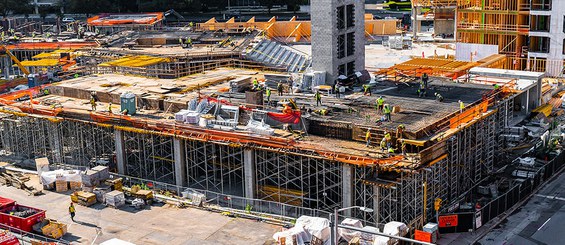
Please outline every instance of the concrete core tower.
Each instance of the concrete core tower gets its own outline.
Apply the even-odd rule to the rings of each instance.
[[[350,75],[365,68],[365,46],[364,1],[356,0],[311,0],[312,46],[313,69],[316,71],[326,71],[326,84],[333,85],[336,78],[340,75]]]

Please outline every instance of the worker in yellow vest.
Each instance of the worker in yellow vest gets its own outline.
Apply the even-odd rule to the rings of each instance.
[[[371,132],[370,133],[371,129],[372,128],[369,128],[366,133],[365,137],[366,143],[366,147],[369,147],[370,146]]]
[[[460,112],[461,114],[462,112],[465,107],[464,102],[463,103],[460,99],[458,102],[459,102]]]
[[[108,110],[109,114],[112,114],[112,104],[110,101],[108,105]]]
[[[96,101],[94,97],[91,97],[90,102],[92,109],[92,111],[96,111]]]
[[[267,86],[266,91],[267,101],[269,105],[270,103],[270,97],[272,92],[270,88],[268,87]]]
[[[257,78],[254,78],[253,82],[252,80],[252,86],[253,84],[252,90],[257,90],[259,86],[259,84]]]
[[[383,112],[387,121],[392,121],[391,119],[391,115],[392,109],[391,111],[390,106],[389,104],[385,104],[383,108]]]
[[[323,105],[322,104],[321,99],[321,95],[319,91],[316,91],[315,95],[314,95],[316,102],[317,106]]]
[[[76,211],[76,210],[73,203],[71,202],[69,207],[68,210],[71,217],[71,219],[74,223],[75,222],[74,219]]]
[[[384,102],[385,102],[383,98],[381,97],[383,96],[378,96],[380,97],[376,100],[377,108],[377,113],[381,113],[383,110]]]

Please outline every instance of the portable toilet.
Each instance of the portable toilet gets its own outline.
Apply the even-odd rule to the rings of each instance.
[[[128,115],[135,115],[136,111],[136,97],[133,93],[129,92],[125,92],[121,94],[120,99],[120,104],[121,110],[119,111],[124,112],[126,109]]]
[[[31,88],[36,86],[39,81],[39,75],[37,74],[30,74],[27,76],[28,82],[28,87]]]

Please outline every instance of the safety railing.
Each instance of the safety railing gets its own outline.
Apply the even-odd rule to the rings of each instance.
[[[226,194],[210,191],[186,187],[160,182],[113,173],[111,173],[111,177],[121,177],[123,180],[123,185],[130,187],[134,185],[138,185],[153,191],[157,194],[179,198],[198,207],[198,201],[187,198],[182,198],[183,192],[188,193],[195,193],[203,195],[205,198],[201,204],[204,207],[221,211],[239,211],[252,216],[256,216],[265,217],[265,215],[284,222],[288,222],[303,215],[329,218],[329,212],[321,210],[297,206],[276,202],[258,199],[248,198],[235,195]]]

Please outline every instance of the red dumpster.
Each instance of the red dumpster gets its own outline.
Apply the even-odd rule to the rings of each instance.
[[[1,209],[11,206],[15,204],[15,201],[11,199],[0,197],[0,209]]]
[[[32,232],[32,226],[37,223],[42,221],[45,217],[45,212],[46,211],[27,206],[16,204],[10,206],[2,208],[0,211],[0,223],[15,228],[28,232]]]

